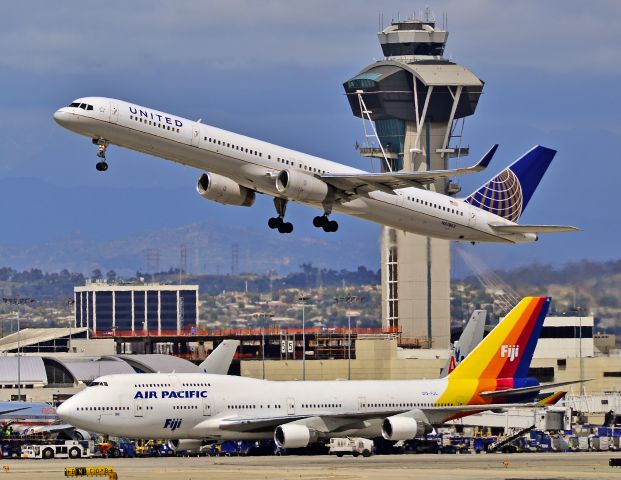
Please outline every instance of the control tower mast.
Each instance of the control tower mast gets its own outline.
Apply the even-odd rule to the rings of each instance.
[[[443,58],[448,32],[437,27],[435,21],[410,19],[395,22],[377,34],[385,58],[368,66],[343,84],[353,113],[372,125],[376,143],[370,145],[368,132],[365,125],[366,144],[359,149],[362,156],[380,158],[383,171],[419,171],[448,168],[449,158],[466,156],[469,149],[452,146],[459,120],[474,113],[485,83],[465,67]],[[402,342],[437,348],[447,348],[450,341],[450,245],[448,241],[411,234],[382,226],[381,244],[382,280],[382,316],[385,327],[400,327]],[[438,181],[427,188],[450,194],[459,193],[459,187],[451,182]]]

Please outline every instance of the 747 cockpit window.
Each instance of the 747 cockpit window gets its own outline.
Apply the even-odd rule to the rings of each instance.
[[[106,382],[101,382],[93,381],[88,385],[89,387],[104,386],[108,386],[108,383]]]

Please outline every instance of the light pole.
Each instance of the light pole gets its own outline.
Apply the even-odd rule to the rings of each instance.
[[[358,297],[349,295],[348,296],[336,297],[334,299],[336,303],[345,303],[349,306],[347,308],[348,326],[348,380],[351,380],[351,304],[358,301]]]
[[[310,300],[310,296],[306,295],[299,295],[298,300],[302,302],[302,328],[303,350],[303,380],[307,379],[306,378],[306,370],[305,366],[306,352],[305,325],[305,307],[306,301]]]
[[[264,330],[265,328],[263,324],[261,327],[261,332],[262,364],[262,378],[265,379],[265,335]],[[274,314],[269,312],[265,313],[266,312],[257,314],[257,318],[265,320],[274,317]]]
[[[13,297],[5,298],[7,297],[3,298],[3,303],[17,306],[16,307],[17,327],[17,370],[18,392],[18,401],[21,401],[21,371],[20,348],[20,322],[19,307],[20,305],[29,304],[33,303],[35,300],[31,298]]]

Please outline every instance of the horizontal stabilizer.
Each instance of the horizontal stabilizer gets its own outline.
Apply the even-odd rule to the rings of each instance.
[[[581,229],[573,226],[553,225],[516,225],[494,224],[490,224],[490,226],[495,232],[509,234],[524,234],[531,233],[535,234],[546,233],[556,233],[581,231]]]
[[[416,172],[368,173],[342,174],[327,174],[321,175],[321,179],[339,189],[344,190],[353,190],[364,187],[371,191],[376,190],[394,194],[394,190],[402,188],[413,187],[421,187],[425,185],[430,184],[440,179],[479,172],[485,169],[489,164],[493,156],[497,149],[498,145],[496,144],[486,153],[478,163],[473,166],[455,169],[422,171]]]
[[[540,391],[567,385],[572,384],[586,382],[592,379],[585,380],[576,380],[545,384],[534,386],[501,390],[480,392],[480,396],[484,398],[503,397],[501,396],[535,393]]]

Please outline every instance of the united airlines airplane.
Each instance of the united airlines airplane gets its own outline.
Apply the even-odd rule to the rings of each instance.
[[[565,382],[543,385],[528,376],[528,370],[541,329],[550,304],[550,297],[527,297],[516,306],[448,376],[435,380],[301,381],[272,381],[222,375],[194,374],[172,374],[112,375],[100,377],[87,388],[64,402],[56,411],[64,421],[89,431],[136,438],[185,439],[184,448],[197,448],[204,439],[217,441],[273,438],[282,448],[298,448],[326,438],[353,435],[371,438],[382,436],[388,440],[405,440],[430,431],[434,425],[482,411],[513,406],[535,406],[531,402],[541,390],[575,382]]]
[[[496,150],[497,144],[474,166],[449,170],[383,173],[371,173],[210,126],[166,113],[119,100],[99,97],[79,98],[54,113],[54,119],[63,127],[92,139],[98,150],[97,171],[107,171],[106,155],[108,146],[113,144],[163,158],[201,170],[197,185],[198,193],[203,197],[223,204],[250,207],[254,204],[256,192],[273,196],[277,215],[268,220],[269,227],[283,233],[291,233],[294,225],[285,219],[287,202],[294,201],[322,210],[324,214],[314,217],[313,225],[327,232],[336,232],[339,224],[328,216],[334,211],[351,215],[408,232],[451,240],[474,242],[523,243],[536,241],[540,233],[574,231],[575,227],[551,225],[517,225],[518,221],[556,152],[548,148],[536,146],[467,198],[459,200],[427,189],[435,180],[478,172],[486,168]]]

